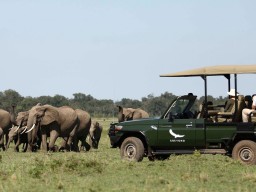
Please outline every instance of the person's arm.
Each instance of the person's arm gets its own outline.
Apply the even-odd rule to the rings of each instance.
[[[252,105],[252,109],[255,110],[256,110],[256,96],[253,96],[252,101],[253,99]]]

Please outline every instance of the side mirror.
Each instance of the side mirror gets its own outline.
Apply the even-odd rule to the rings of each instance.
[[[168,116],[168,120],[169,122],[173,122],[174,118],[173,120],[173,116],[172,112],[169,112]]]

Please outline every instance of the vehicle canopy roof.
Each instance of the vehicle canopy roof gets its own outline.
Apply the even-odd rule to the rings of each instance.
[[[160,75],[160,77],[181,77],[200,76],[215,76],[220,75],[239,74],[255,74],[256,72],[256,65],[219,65],[215,66],[212,66],[199,68],[191,70],[187,70],[179,72],[174,73],[164,74]]]
[[[232,73],[234,76],[235,93],[237,92],[237,74],[256,74],[256,65],[215,65],[217,66],[212,66],[183,71],[174,73],[164,74],[160,75],[160,77],[193,77],[198,76],[203,78],[204,79],[205,95],[206,111],[206,115],[207,113],[207,76],[223,76],[227,78],[228,80],[228,92],[230,89],[230,77]],[[235,112],[237,111],[237,94],[235,94]]]

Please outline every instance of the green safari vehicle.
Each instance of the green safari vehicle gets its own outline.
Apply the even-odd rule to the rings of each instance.
[[[229,111],[223,111],[223,106],[215,106],[209,101],[207,101],[207,76],[224,76],[228,82],[228,90],[230,90],[230,85],[231,77],[234,77],[235,92],[237,89],[237,77],[241,74],[256,74],[256,65],[222,65],[220,66],[213,66],[179,72],[175,73],[160,75],[162,77],[200,77],[204,80],[205,100],[200,105],[199,109],[195,111],[195,103],[197,96],[192,93],[178,97],[171,102],[169,106],[160,118],[153,118],[134,120],[117,123],[111,123],[108,135],[110,139],[111,147],[115,148],[120,147],[121,158],[136,161],[142,161],[144,157],[148,157],[150,161],[157,159],[162,160],[167,158],[172,154],[193,154],[195,150],[203,154],[219,154],[228,155],[246,164],[256,164],[256,124],[251,117],[249,122],[245,123],[242,122],[242,111],[250,102],[250,96],[239,95],[235,95],[235,103]]]

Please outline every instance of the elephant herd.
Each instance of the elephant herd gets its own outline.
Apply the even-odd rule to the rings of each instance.
[[[14,141],[15,145],[14,150],[18,152],[20,144],[23,144],[23,152],[28,151],[36,151],[39,149],[46,151],[74,151],[78,152],[83,150],[88,151],[92,148],[96,148],[97,150],[102,131],[102,126],[97,122],[92,122],[90,114],[84,110],[78,109],[74,109],[68,106],[56,107],[49,105],[41,105],[40,103],[27,111],[19,112],[16,119],[14,113],[14,106],[10,113],[4,110],[0,109],[0,149],[5,150],[9,148],[11,142]],[[148,113],[139,108],[135,109],[131,108],[124,108],[118,105],[118,122],[126,121],[136,119],[149,117]],[[61,146],[56,146],[56,140],[61,137]],[[6,141],[4,144],[4,135]],[[86,141],[88,136],[88,144]]]
[[[97,150],[102,131],[102,126],[97,122],[92,122],[90,114],[84,110],[76,109],[75,110],[68,106],[56,107],[49,105],[44,105],[38,104],[27,111],[23,112],[19,112],[16,118],[14,116],[14,107],[10,113],[4,110],[0,109],[0,149],[8,149],[10,142],[15,141],[15,151],[19,151],[19,145],[23,143],[23,151],[36,151],[40,148],[45,151],[79,151],[84,150],[88,151],[91,147]],[[59,137],[63,139],[59,148],[55,143]],[[85,142],[88,135],[89,143]],[[4,135],[6,141],[4,144]]]

